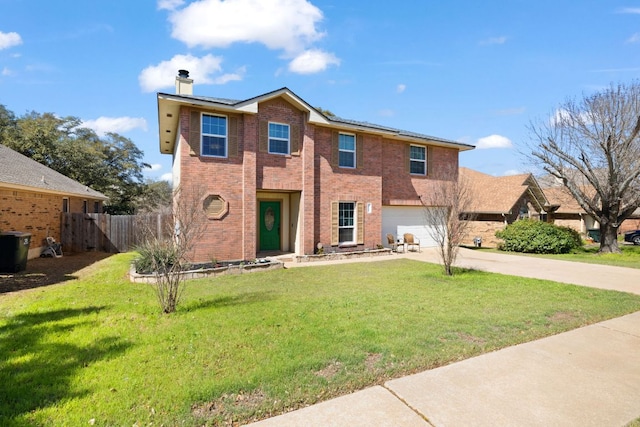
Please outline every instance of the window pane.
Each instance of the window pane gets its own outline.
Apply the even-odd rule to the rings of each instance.
[[[205,155],[215,156],[226,157],[226,140],[225,138],[209,136],[203,135],[202,140],[202,154]]]
[[[410,148],[411,152],[410,157],[413,160],[426,160],[426,152],[425,147],[411,146]]]
[[[289,127],[290,126],[281,124],[273,123],[269,123],[269,137],[272,138],[276,138],[289,139]]]
[[[340,150],[344,150],[355,151],[355,136],[353,135],[339,134],[339,148]]]
[[[283,124],[273,123],[269,123],[269,152],[279,154],[289,154],[289,125]]]
[[[343,228],[339,229],[339,242],[352,242],[355,240],[354,237],[354,229],[352,228]]]
[[[347,152],[341,151],[339,153],[339,166],[342,167],[351,167],[351,168],[355,167],[355,153],[351,152]]]
[[[210,156],[227,157],[226,147],[227,139],[227,118],[222,116],[214,116],[204,114],[202,117],[202,155]]]
[[[411,160],[410,163],[410,173],[413,174],[420,174],[425,175],[426,173],[426,163],[423,161],[417,161]]]
[[[289,144],[287,140],[271,139],[269,141],[269,152],[272,153],[285,154],[289,154]]]
[[[203,115],[202,118],[202,133],[205,134],[222,136],[226,136],[226,117]]]
[[[355,136],[346,134],[339,134],[339,167],[346,167],[355,168]]]

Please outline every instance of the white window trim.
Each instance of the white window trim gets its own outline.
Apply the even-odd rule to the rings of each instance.
[[[357,210],[357,202],[353,201],[340,201],[338,205],[338,236],[340,236],[340,229],[353,229],[352,240],[350,241],[342,241],[338,241],[339,246],[349,246],[357,244],[358,237],[357,230],[358,221],[357,214],[358,214]],[[350,203],[353,208],[353,226],[340,226],[340,203]]]
[[[278,155],[290,155],[291,151],[291,128],[289,124],[276,122],[268,122],[268,139],[267,143],[268,147],[268,153]],[[273,124],[287,127],[289,136],[288,138],[272,137],[270,133],[270,125]],[[271,151],[271,140],[283,141],[287,141],[287,153],[277,152]]]
[[[340,168],[355,169],[356,169],[357,165],[357,146],[356,148],[357,142],[357,138],[355,134],[343,132],[339,132],[338,140],[341,134],[342,135],[348,135],[353,137],[354,143],[354,148],[355,149],[351,150],[340,149],[340,145],[338,141],[338,165]],[[353,153],[353,166],[344,166],[340,165],[340,152]]]
[[[418,147],[423,149],[425,154],[425,158],[424,160],[420,159],[415,159],[411,157],[411,149],[409,156],[410,156],[409,160],[411,165],[411,162],[419,162],[424,163],[424,171],[425,172],[421,173],[410,172],[411,175],[427,176],[427,149],[425,146],[412,144],[411,147]],[[411,166],[410,169],[411,171]]]
[[[228,158],[228,152],[229,148],[228,143],[228,134],[229,120],[226,115],[206,113],[201,113],[200,126],[200,152],[201,156],[205,157],[220,158]],[[203,120],[204,116],[219,117],[224,118],[226,123],[225,130],[224,140],[225,148],[225,155],[223,156],[208,154],[204,154],[203,149],[203,142],[204,136],[218,137],[223,137],[223,135],[215,134],[209,134],[203,132]]]

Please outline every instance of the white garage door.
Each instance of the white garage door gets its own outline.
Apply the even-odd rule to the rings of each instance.
[[[386,236],[388,233],[393,234],[397,238],[401,238],[404,233],[411,233],[420,240],[421,247],[433,247],[437,245],[431,236],[429,230],[433,225],[427,223],[425,212],[425,208],[421,206],[383,206],[382,211],[382,239],[386,247],[387,240]]]

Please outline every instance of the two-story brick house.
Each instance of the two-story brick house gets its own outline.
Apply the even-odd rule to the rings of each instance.
[[[386,233],[397,235],[407,231],[415,233],[426,246],[429,240],[420,197],[444,181],[457,180],[459,152],[472,149],[471,145],[371,124],[326,116],[285,87],[244,101],[194,96],[189,73],[182,71],[176,79],[176,94],[157,93],[161,153],[173,155],[173,187],[179,186],[183,189],[199,187],[201,205],[208,215],[207,230],[196,246],[194,260],[223,260],[254,259],[260,252],[273,251],[293,252],[299,255],[315,253],[320,242],[326,251],[373,248],[386,242]]]

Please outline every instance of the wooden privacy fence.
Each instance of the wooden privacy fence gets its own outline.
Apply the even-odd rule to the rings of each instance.
[[[172,220],[170,214],[120,215],[72,213],[61,213],[61,237],[60,242],[63,246],[63,251],[74,252],[97,251],[111,253],[125,252],[134,249],[136,245],[140,244],[146,231],[150,230],[159,235],[165,234],[173,228],[168,226]]]

